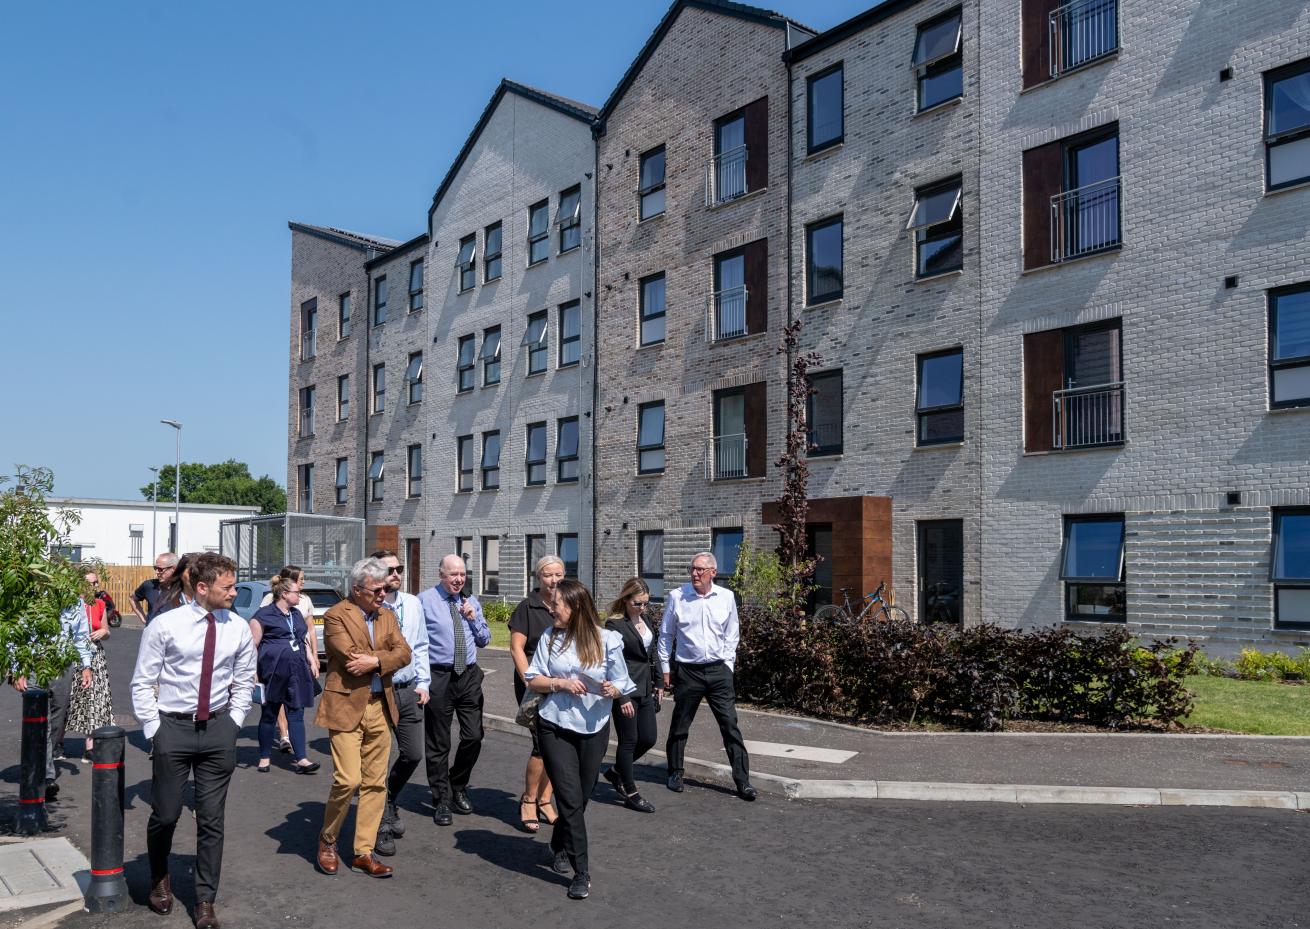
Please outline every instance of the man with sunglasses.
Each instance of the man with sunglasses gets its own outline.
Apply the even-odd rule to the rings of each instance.
[[[428,635],[421,606],[417,597],[402,590],[405,567],[394,550],[382,549],[372,553],[388,570],[384,602],[396,615],[404,638],[411,648],[412,656],[409,665],[395,672],[392,679],[399,718],[391,729],[399,750],[387,779],[386,803],[374,850],[378,855],[389,856],[395,854],[394,838],[402,837],[405,831],[398,814],[397,798],[424,757],[424,707],[429,701],[430,673],[428,661]]]
[[[130,606],[139,621],[144,627],[155,613],[161,596],[161,589],[172,577],[179,559],[177,555],[171,552],[165,552],[157,556],[154,565],[155,576],[142,582],[133,592],[130,598]],[[142,602],[147,606],[144,612],[141,607]]]

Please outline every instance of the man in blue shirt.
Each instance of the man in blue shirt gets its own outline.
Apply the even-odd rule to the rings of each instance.
[[[462,556],[450,553],[440,563],[440,583],[418,595],[428,633],[428,659],[430,663],[430,696],[424,715],[427,778],[435,806],[434,823],[446,827],[453,822],[452,811],[467,815],[474,811],[466,790],[480,752],[483,735],[483,673],[477,663],[477,649],[490,643],[490,632],[477,599],[461,595],[467,571]],[[453,764],[449,760],[452,716],[459,717],[460,737]]]

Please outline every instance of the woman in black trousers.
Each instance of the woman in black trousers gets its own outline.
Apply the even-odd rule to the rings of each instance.
[[[637,792],[632,765],[654,745],[658,737],[657,715],[662,695],[658,682],[663,681],[656,664],[655,631],[644,621],[643,614],[650,600],[649,588],[641,578],[633,577],[625,583],[619,595],[610,606],[605,628],[621,635],[629,677],[636,687],[630,703],[616,704],[612,709],[612,716],[618,739],[615,764],[603,772],[605,779],[613,786],[630,810],[652,814],[656,808]]]

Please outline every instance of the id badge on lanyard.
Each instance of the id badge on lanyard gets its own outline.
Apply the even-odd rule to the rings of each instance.
[[[291,643],[291,649],[294,653],[300,651],[300,644],[295,635],[293,617],[289,615],[286,617]]]

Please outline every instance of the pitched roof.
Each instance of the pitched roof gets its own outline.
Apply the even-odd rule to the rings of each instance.
[[[589,125],[593,123],[598,112],[595,107],[507,79],[502,79],[464,144],[433,196],[432,205],[429,210],[429,221],[433,211],[450,186],[469,155],[477,139],[506,93],[513,93]]]
[[[603,133],[605,121],[633,83],[643,67],[673,25],[684,8],[693,7],[785,30],[789,24],[813,36],[817,31],[777,12],[728,0],[675,0],[672,4],[598,113],[597,130]]]
[[[798,45],[784,53],[784,58],[790,62],[800,61],[864,30],[900,12],[916,5],[924,0],[883,0],[870,8]]]
[[[411,239],[366,261],[364,265],[366,270],[370,270],[406,254],[427,243],[429,235],[426,231]]]
[[[290,229],[363,250],[387,251],[402,245],[401,241],[334,228],[289,221],[288,225]]]

